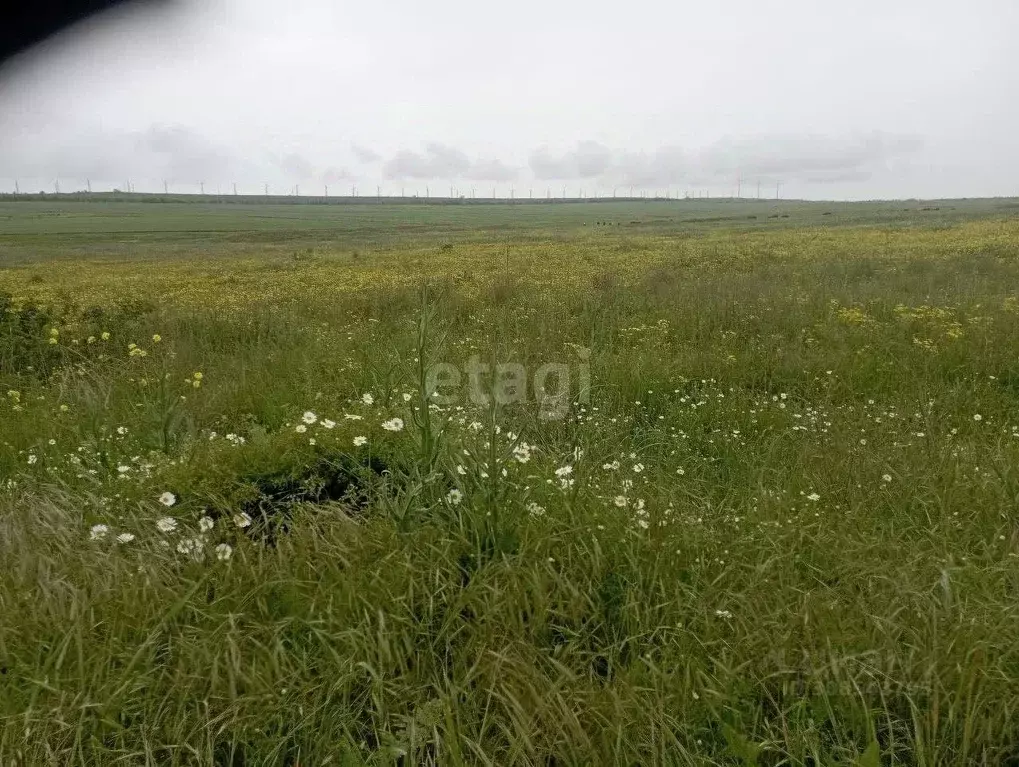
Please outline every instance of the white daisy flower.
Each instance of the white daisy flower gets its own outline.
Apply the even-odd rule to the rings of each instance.
[[[156,526],[159,531],[165,533],[169,533],[175,531],[177,527],[177,520],[172,517],[162,517],[156,521]]]
[[[314,424],[318,420],[317,416],[314,412],[310,411],[306,411],[302,417],[302,421],[306,424],[310,425]]]
[[[177,499],[175,495],[171,492],[168,491],[161,494],[158,500],[163,505],[167,507],[172,507],[176,503]]]
[[[353,444],[359,447],[365,445],[368,441],[366,436],[361,435],[353,437]]]
[[[201,561],[204,557],[204,548],[201,540],[196,538],[194,539],[182,539],[178,544],[176,548],[177,552],[183,555],[188,555],[197,561]]]
[[[404,428],[404,424],[403,420],[397,417],[384,422],[381,424],[384,429],[394,432],[399,432]]]
[[[207,532],[213,529],[215,525],[215,521],[211,517],[207,516],[203,516],[199,521],[199,530],[202,532]]]
[[[227,561],[231,558],[233,551],[232,547],[226,543],[221,543],[215,547],[216,558],[220,561]]]
[[[246,528],[252,524],[252,519],[246,512],[241,512],[233,516],[233,523],[239,528]]]
[[[104,538],[109,531],[109,527],[104,524],[96,524],[91,527],[90,532],[90,540],[100,540]]]

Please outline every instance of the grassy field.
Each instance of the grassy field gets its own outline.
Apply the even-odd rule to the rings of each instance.
[[[1019,203],[1011,200],[839,204],[762,201],[607,202],[518,205],[276,204],[272,203],[0,200],[0,762],[4,765],[703,765],[1019,764]],[[502,364],[502,378],[474,372]]]

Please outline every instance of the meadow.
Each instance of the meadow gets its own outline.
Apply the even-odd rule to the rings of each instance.
[[[0,762],[4,765],[812,765],[1019,764],[1019,203],[1014,200],[865,203],[707,200],[496,205],[208,200],[62,199],[0,200]],[[461,384],[438,397],[431,371],[514,364],[527,375],[513,402],[494,396],[507,382],[480,375],[487,404]],[[546,365],[560,365],[545,393],[533,383]]]

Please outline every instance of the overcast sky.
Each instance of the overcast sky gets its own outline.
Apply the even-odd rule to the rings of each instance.
[[[452,185],[462,194],[537,196],[585,193],[733,194],[742,175],[742,194],[791,197],[848,199],[1019,194],[1019,5],[1015,0],[861,0],[846,4],[813,0],[631,0],[515,0],[511,4],[460,0],[345,2],[326,0],[182,0],[97,17],[0,66],[0,191],[48,189],[109,188],[130,183],[138,190],[207,190],[284,193],[299,185],[301,194],[374,192],[448,194]]]

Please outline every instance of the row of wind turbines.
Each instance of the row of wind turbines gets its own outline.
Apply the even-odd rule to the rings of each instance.
[[[575,196],[569,196],[567,184],[560,187],[546,186],[544,199],[606,199],[611,198],[638,199],[667,199],[730,198],[743,199],[743,176],[737,179],[735,195],[719,195],[703,189],[681,192],[670,189],[660,190],[649,190],[630,185],[626,187],[613,187],[610,194],[606,189],[597,188],[590,193],[583,187],[577,187]],[[487,199],[475,184],[465,189],[451,182],[447,199]],[[400,186],[399,198],[432,198],[432,185],[425,185],[423,196],[417,187],[408,196],[405,184]],[[490,199],[518,200],[516,187],[511,185],[507,195],[500,196],[498,185],[492,185]],[[300,184],[295,184],[280,192],[272,192],[278,196],[301,196]],[[375,197],[396,197],[393,189],[384,194],[380,184],[375,186]],[[125,189],[114,188],[109,191],[138,193],[132,181],[128,180]],[[366,196],[355,182],[350,187],[350,197]],[[534,187],[528,187],[526,200],[542,199],[540,195],[536,199]],[[162,180],[163,194],[170,194],[172,189],[168,180]],[[265,183],[261,187],[265,197],[271,196],[271,184]],[[206,195],[206,183],[200,180],[197,184],[200,195]],[[755,195],[750,198],[762,198],[762,185],[758,180]],[[774,198],[779,199],[781,195],[781,182],[776,182]],[[85,179],[86,185],[84,192],[93,193],[93,187],[90,179]],[[60,180],[53,181],[54,193],[61,194]],[[330,197],[330,184],[323,184],[323,197]],[[21,194],[20,182],[15,178],[14,185],[15,194]],[[239,196],[237,182],[232,182],[232,195]],[[221,185],[216,185],[216,196],[223,196]],[[443,199],[442,194],[436,193],[436,199]]]

